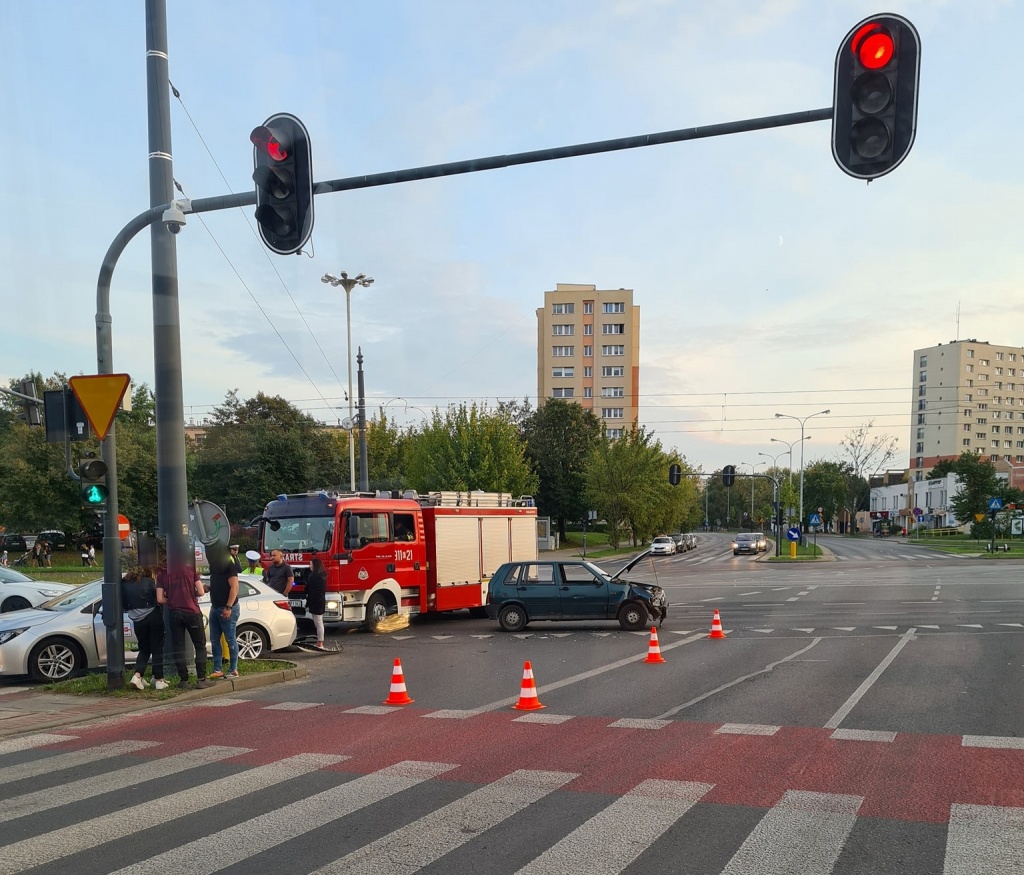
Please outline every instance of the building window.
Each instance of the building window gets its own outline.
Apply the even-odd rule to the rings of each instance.
[[[918,410],[926,410],[926,401],[924,400],[919,400],[918,403]]]
[[[624,418],[624,408],[602,408],[602,418],[607,419],[620,419]]]
[[[916,435],[918,439],[922,439],[925,437],[923,428],[918,428],[917,431],[917,435]]]
[[[601,390],[601,397],[606,398],[619,398],[624,397],[624,389],[621,387],[603,387]]]
[[[593,357],[593,346],[589,345],[585,345],[583,348],[583,357]]]
[[[997,367],[993,370],[995,371],[995,375],[1000,376],[1002,376],[1004,372],[1002,367]]]
[[[923,457],[918,456],[916,460],[917,464],[917,467],[920,468],[924,467],[923,464]]]
[[[980,417],[975,421],[979,425],[983,424],[987,424],[987,417]]]
[[[996,360],[1001,361],[1005,360],[1004,359],[1004,354],[1001,352],[996,352],[995,355]]]
[[[1000,433],[1000,429],[1001,427],[997,425],[993,425],[991,431],[994,435]]]
[[[920,355],[919,367],[924,368],[927,366],[927,355]]]
[[[625,312],[625,306],[624,302],[607,302],[603,304],[602,312],[605,314],[617,314]]]
[[[583,373],[584,378],[592,378],[593,374],[593,366],[584,366],[584,375]]]
[[[625,369],[624,366],[602,366],[602,377],[623,377]]]
[[[918,392],[919,396],[922,396],[926,395],[926,386],[920,384]]]
[[[574,397],[574,392],[573,387],[555,387],[552,392],[552,398],[570,398]]]
[[[927,378],[926,372],[925,371],[921,371],[919,375],[919,382],[926,382]]]
[[[592,387],[584,387],[584,398],[593,398],[593,391]]]
[[[975,438],[980,440],[984,440],[987,439],[987,433],[975,433]]]
[[[924,449],[924,445],[923,442],[917,442],[915,452],[919,453],[923,453]]]
[[[609,439],[621,439],[623,435],[623,429],[619,428],[607,428],[606,431],[606,437]]]
[[[623,335],[625,332],[625,326],[621,322],[616,324],[602,324],[602,334],[607,335]]]
[[[973,410],[970,408],[965,408],[963,412],[964,417],[969,417],[973,415]]]
[[[962,446],[969,447],[971,443],[970,439],[968,438],[962,440]]]
[[[552,349],[552,357],[570,357],[574,356],[574,346],[554,346]]]
[[[602,348],[602,356],[624,356],[624,345],[604,345]]]
[[[574,378],[574,367],[552,367],[552,378]]]
[[[967,432],[971,432],[972,427],[970,423],[965,423],[963,426],[963,431]]]
[[[972,349],[968,349],[967,352],[967,358],[969,358],[973,359],[975,356],[975,351]]]
[[[588,323],[583,326],[584,330],[583,331],[584,336],[593,336],[593,323]]]
[[[917,417],[917,422],[920,426],[921,425],[925,423],[925,414],[923,414],[919,413]]]
[[[583,311],[585,315],[593,314],[593,301],[586,301],[583,305]]]
[[[965,369],[967,373],[973,373],[974,371],[974,367],[972,364],[968,364]]]
[[[574,314],[574,303],[556,303],[552,305],[552,315],[569,315]]]
[[[575,331],[574,332],[575,326],[572,324],[554,324],[552,327],[552,334],[556,336],[569,336],[574,335]]]

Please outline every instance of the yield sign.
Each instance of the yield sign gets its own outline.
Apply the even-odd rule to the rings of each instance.
[[[91,425],[99,440],[104,440],[130,381],[129,374],[104,374],[98,375],[77,376],[69,378],[69,384],[80,403]]]

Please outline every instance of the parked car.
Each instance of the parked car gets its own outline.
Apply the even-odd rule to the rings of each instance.
[[[59,530],[52,529],[40,532],[35,539],[38,541],[45,541],[49,543],[53,549],[61,549],[72,548],[76,545],[73,534]]]
[[[258,576],[241,574],[239,578],[239,596],[240,614],[236,630],[240,659],[249,660],[267,656],[271,651],[285,648],[291,645],[297,634],[297,624],[288,599],[262,582]],[[204,614],[204,623],[207,627],[210,607],[210,597],[208,593],[198,601]],[[208,652],[213,643],[208,641]]]
[[[67,584],[37,580],[11,568],[0,567],[0,613],[7,613],[37,606],[50,599],[62,595],[76,587]]]
[[[684,534],[682,533],[669,535],[675,544],[676,550],[677,553],[686,552],[689,548],[688,543]]]
[[[663,589],[657,585],[629,581],[620,577],[651,553],[646,550],[612,576],[587,561],[559,561],[513,562],[502,565],[490,580],[486,604],[486,614],[506,632],[517,632],[534,620],[572,620],[617,619],[622,628],[632,632],[644,629],[652,619],[664,619],[667,614],[667,598]]]
[[[692,533],[687,533],[683,535],[686,540],[688,550],[696,549],[697,545],[697,538],[696,534]]]
[[[739,533],[733,538],[732,547],[734,555],[738,555],[742,553],[750,553],[756,555],[759,551],[757,534],[752,533]]]
[[[0,533],[0,551],[7,550],[9,554],[9,558],[12,562],[15,557],[27,552],[29,548],[25,537],[20,534]]]
[[[667,536],[659,536],[654,538],[651,544],[650,551],[651,555],[671,555],[676,553],[676,545],[672,538]]]

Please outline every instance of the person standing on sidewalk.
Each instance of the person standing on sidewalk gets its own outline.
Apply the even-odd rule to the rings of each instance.
[[[233,556],[228,559],[223,568],[215,571],[211,568],[210,581],[210,591],[211,605],[209,619],[210,637],[214,645],[212,649],[213,670],[210,675],[211,679],[219,680],[224,678],[233,679],[238,677],[238,647],[236,633],[236,627],[240,611],[238,602],[239,588],[237,558]],[[223,672],[223,655],[220,644],[222,634],[227,643],[229,655],[229,665],[227,673]]]
[[[195,570],[186,566],[174,572],[167,568],[162,568],[157,578],[158,598],[169,608],[169,620],[175,665],[182,688],[188,683],[188,669],[185,657],[185,635],[187,631],[195,649],[196,681],[195,688],[202,689],[213,685],[206,678],[206,639],[202,614],[197,601],[205,592],[202,582]]]
[[[283,552],[276,548],[272,553],[272,564],[264,571],[264,579],[267,585],[287,597],[294,583],[294,573],[290,565],[284,562]]]
[[[156,582],[149,568],[137,567],[129,570],[122,578],[121,593],[123,608],[133,623],[138,645],[138,650],[134,674],[128,683],[143,691],[148,685],[144,675],[152,656],[152,673],[155,690],[162,690],[169,686],[164,679],[163,650],[165,637],[162,612]]]
[[[324,649],[324,628],[323,617],[326,607],[326,571],[323,562],[317,557],[313,557],[310,564],[310,571],[305,580],[306,609],[311,616],[316,630],[317,641],[316,647]]]

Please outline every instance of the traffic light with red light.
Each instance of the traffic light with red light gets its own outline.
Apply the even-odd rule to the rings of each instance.
[[[106,481],[108,470],[107,464],[99,458],[86,458],[81,461],[79,469],[81,484],[81,502],[83,507],[97,511],[105,508],[109,495],[109,491]]]
[[[279,113],[269,118],[249,135],[254,147],[254,166],[253,179],[256,185],[257,207],[255,215],[260,237],[269,249],[278,254],[294,254],[299,252],[311,236],[314,218],[311,146],[307,130],[299,119],[287,113]]]
[[[832,133],[832,151],[837,164],[845,173],[856,178],[870,180],[888,173],[901,163],[912,147],[916,133],[917,97],[920,63],[920,39],[917,31],[909,21],[897,15],[878,15],[864,20],[854,27],[842,42],[836,57]]]

